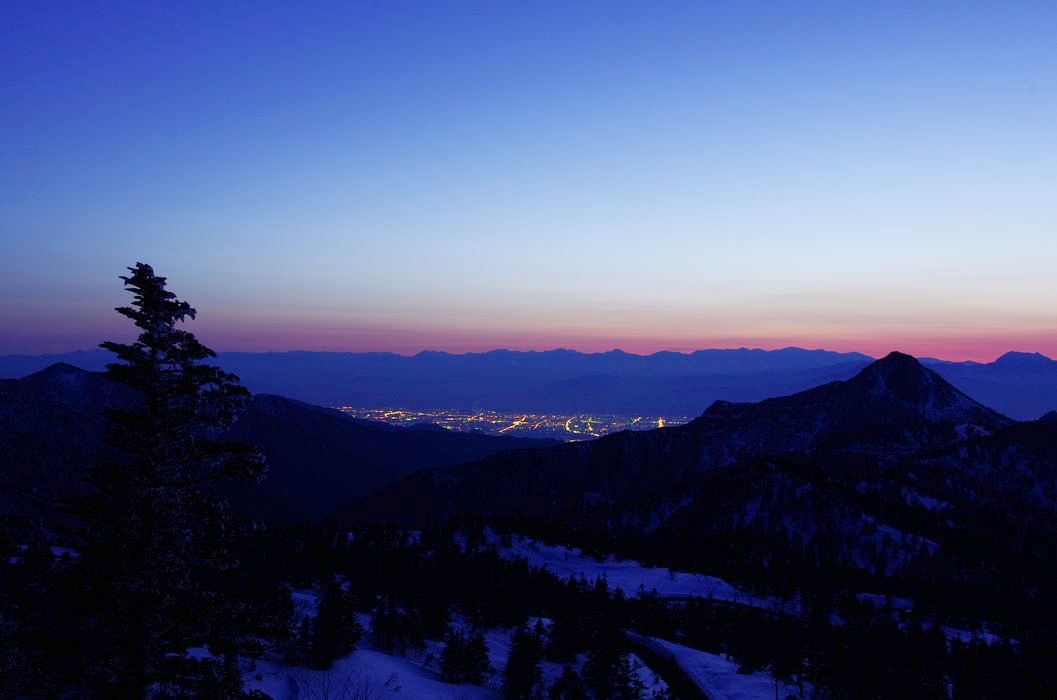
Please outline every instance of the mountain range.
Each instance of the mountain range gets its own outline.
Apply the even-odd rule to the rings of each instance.
[[[344,508],[343,523],[382,522],[417,528],[452,519],[474,518],[577,544],[590,550],[693,571],[719,572],[769,594],[801,596],[832,587],[906,595],[953,616],[970,611],[991,620],[1023,625],[1030,615],[1051,609],[1046,593],[1057,580],[1057,412],[1031,422],[1017,422],[974,400],[911,356],[894,353],[865,367],[850,379],[754,404],[717,402],[688,425],[640,432],[625,432],[585,442],[497,454],[475,463],[418,472]],[[1014,605],[996,590],[1019,596]]]
[[[351,405],[362,408],[396,407],[417,409],[480,408],[509,411],[609,413],[694,416],[715,400],[746,402],[795,393],[824,383],[852,377],[874,359],[862,354],[791,348],[769,351],[742,348],[729,350],[702,350],[691,353],[661,352],[643,356],[624,352],[584,353],[568,350],[537,352],[496,351],[461,354],[423,352],[413,356],[378,353],[285,352],[281,353],[220,353],[218,362],[256,393],[278,394],[321,406]],[[924,358],[921,362],[973,397],[1015,419],[1032,419],[1057,408],[1057,363],[1043,355],[1011,352],[990,363],[956,363]],[[102,370],[110,356],[102,349],[57,355],[0,357],[0,377],[21,377],[60,361],[92,371]]]
[[[259,485],[231,485],[222,492],[240,512],[277,524],[336,515],[344,525],[382,523],[417,528],[443,521],[468,518],[512,525],[518,532],[555,537],[589,549],[695,571],[717,572],[772,595],[803,595],[819,585],[904,594],[956,615],[959,609],[1011,624],[1025,615],[1047,614],[1045,594],[1057,584],[1057,411],[1030,422],[1017,421],[981,403],[912,356],[894,353],[861,368],[850,378],[754,403],[716,401],[687,425],[636,432],[627,431],[586,442],[560,443],[395,427],[357,420],[340,412],[273,395],[256,394],[230,431],[231,437],[256,444],[269,460],[269,476]],[[0,380],[0,514],[55,518],[54,499],[80,493],[82,469],[102,458],[118,458],[106,447],[104,409],[137,401],[136,395],[94,373],[60,363],[18,380]],[[995,596],[997,589],[1016,596],[1016,611],[1008,611],[1009,596]],[[1048,370],[1042,360],[1010,357],[1001,364],[1020,359]]]

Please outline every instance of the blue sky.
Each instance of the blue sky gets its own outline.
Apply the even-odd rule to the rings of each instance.
[[[124,329],[111,307],[124,301],[116,276],[137,259],[149,262],[202,312],[192,330],[217,349],[479,350],[494,347],[652,350],[745,345],[801,345],[988,359],[1006,349],[1057,351],[1057,4],[1053,3],[378,3],[4,3],[0,21],[0,352],[57,351],[89,346]]]

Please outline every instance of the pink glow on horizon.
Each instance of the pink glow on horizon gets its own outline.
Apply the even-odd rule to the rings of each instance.
[[[499,348],[523,351],[542,351],[564,348],[587,353],[606,352],[615,349],[643,355],[661,351],[689,353],[700,349],[749,348],[772,350],[790,347],[861,353],[879,358],[896,349],[915,356],[957,361],[990,362],[1008,351],[1038,352],[1057,359],[1057,332],[1022,333],[997,335],[978,334],[974,335],[926,336],[899,335],[868,337],[780,336],[699,336],[691,338],[655,338],[565,334],[559,333],[418,332],[411,330],[372,331],[336,330],[327,332],[285,333],[251,332],[232,337],[224,332],[198,334],[218,350],[239,351],[279,351],[302,350],[358,352],[381,351],[409,355],[425,350],[445,351],[453,353],[484,352]]]
[[[376,327],[354,324],[236,319],[203,315],[186,327],[216,351],[285,351],[298,350],[363,352],[378,351],[411,355],[423,350],[436,350],[457,353],[486,351],[498,348],[539,351],[564,348],[587,352],[605,352],[618,348],[630,353],[645,354],[666,350],[687,353],[700,349],[745,347],[772,350],[791,346],[845,352],[859,352],[878,358],[895,349],[920,357],[934,357],[947,360],[989,362],[1008,351],[1039,352],[1057,359],[1057,330],[1005,328],[989,332],[965,329],[924,330],[916,327],[866,335],[861,326],[848,333],[820,332],[692,334],[631,327],[616,329],[559,329],[507,327],[466,329],[397,327]],[[83,326],[26,322],[9,325],[13,330],[0,345],[0,354],[58,353],[95,347],[101,339],[131,339],[132,330],[123,319],[115,315],[84,320]]]

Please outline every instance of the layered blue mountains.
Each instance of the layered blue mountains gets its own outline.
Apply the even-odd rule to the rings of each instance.
[[[318,405],[333,406],[471,409],[484,408],[503,411],[639,413],[696,416],[716,400],[747,402],[790,394],[833,381],[850,379],[875,359],[863,354],[789,348],[769,351],[743,348],[679,353],[665,351],[643,356],[618,350],[602,353],[585,353],[561,349],[537,352],[501,350],[462,354],[428,351],[409,356],[389,353],[297,352],[227,352],[219,354],[219,364],[239,377],[253,393],[275,394]],[[954,362],[920,357],[922,364],[982,403],[1016,420],[1033,420],[1057,408],[1057,362],[1039,353],[1009,352],[990,363]],[[59,362],[90,371],[102,371],[111,356],[101,349],[60,354],[0,356],[0,378],[20,378]]]

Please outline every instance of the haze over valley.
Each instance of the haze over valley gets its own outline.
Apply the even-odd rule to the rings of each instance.
[[[447,418],[416,420],[474,429],[471,421],[457,418],[465,412],[494,411],[509,415],[548,414],[591,416],[611,426],[630,426],[635,417],[661,418],[672,423],[697,415],[715,400],[752,401],[793,393],[827,382],[848,379],[874,359],[863,354],[789,348],[772,351],[740,348],[699,350],[691,353],[662,352],[642,356],[617,350],[604,353],[583,353],[571,350],[524,352],[505,350],[463,354],[425,352],[410,356],[387,353],[286,352],[280,353],[220,353],[217,360],[254,392],[277,394],[320,405],[347,409],[359,417],[378,419],[377,410],[444,411]],[[1042,354],[1010,351],[989,362],[955,362],[923,357],[922,362],[963,390],[1012,417],[1031,420],[1057,407],[1057,362]],[[0,377],[20,377],[59,361],[93,371],[103,370],[110,357],[102,350],[90,350],[54,355],[0,356]]]

